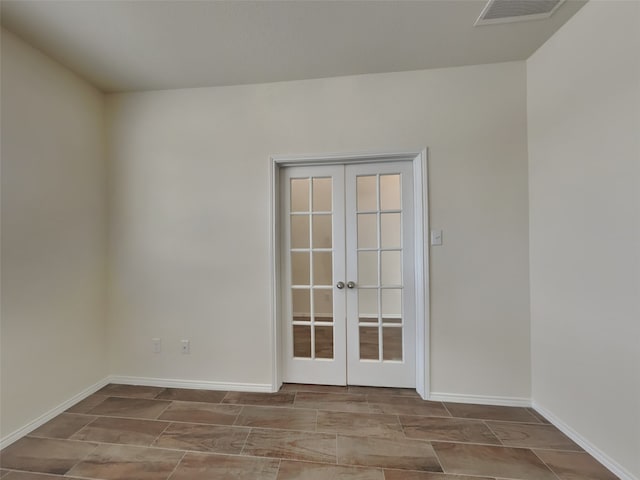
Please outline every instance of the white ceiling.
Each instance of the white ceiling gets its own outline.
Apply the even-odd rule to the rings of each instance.
[[[488,26],[472,26],[486,3],[481,0],[363,1],[288,1],[94,0],[1,0],[2,25],[108,92],[242,84],[467,65],[526,59],[584,4],[586,0],[567,0],[550,19]]]

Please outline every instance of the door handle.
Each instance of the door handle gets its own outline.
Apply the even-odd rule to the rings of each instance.
[[[339,289],[343,289],[345,287],[345,283],[341,281],[339,281],[336,285],[337,288]]]
[[[356,286],[355,282],[351,281],[347,282],[346,286],[350,289],[352,289]]]

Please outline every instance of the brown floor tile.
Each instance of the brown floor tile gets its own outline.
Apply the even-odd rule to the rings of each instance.
[[[384,469],[385,480],[496,480],[490,477],[465,476],[446,474],[442,473],[420,472],[401,470],[394,470]]]
[[[338,464],[370,466],[384,468],[439,472],[442,470],[433,449],[429,443],[423,441],[381,438],[338,435]]]
[[[457,418],[427,417],[421,416],[401,416],[400,421],[403,427],[405,435],[409,438],[429,440],[478,443],[500,445],[500,442],[483,421]]]
[[[592,457],[586,453],[576,452],[564,452],[545,450],[536,450],[535,452],[558,477],[562,480],[617,480],[617,477]]]
[[[64,474],[74,465],[95,450],[97,444],[70,441],[66,440],[25,437],[19,440],[2,451],[0,459],[0,464],[3,468],[55,474]]]
[[[508,446],[547,449],[581,451],[583,450],[554,426],[505,422],[487,422],[487,424],[504,445]]]
[[[5,475],[0,475],[3,480],[61,480],[66,478],[62,476],[45,474],[24,472],[9,472],[7,471]]]
[[[99,445],[94,452],[70,470],[68,476],[75,476],[111,480],[133,479],[140,480],[166,480],[175,467],[183,456],[183,452],[121,445]]]
[[[155,419],[169,406],[170,402],[166,401],[132,398],[109,397],[88,412],[94,415],[111,416],[135,418],[148,419]]]
[[[300,384],[283,384],[279,392],[311,392],[334,393],[348,393],[348,387],[344,386],[318,385]]]
[[[288,406],[292,405],[295,397],[295,392],[281,392],[274,393],[246,392],[228,392],[222,403],[229,404],[251,405],[264,406]]]
[[[227,393],[226,391],[201,390],[197,389],[187,389],[167,388],[157,396],[156,399],[186,401],[212,403],[220,403]]]
[[[336,459],[336,435],[308,432],[259,429],[253,429],[248,437],[243,451],[244,455],[267,457],[296,460],[335,463]]]
[[[0,469],[0,478],[2,478],[9,474],[10,472],[10,471],[2,469]]]
[[[281,462],[278,475],[276,480],[328,480],[332,479],[347,480],[384,480],[384,478],[382,470],[375,468],[347,466],[342,466],[316,463],[287,461],[285,460]]]
[[[552,423],[548,420],[541,414],[534,409],[532,408],[527,408],[527,411],[530,413],[535,417],[542,423],[546,424],[550,424]]]
[[[446,473],[487,476],[503,477],[524,480],[556,480],[555,476],[531,450],[521,448],[434,442],[433,446]]]
[[[169,422],[165,422],[150,420],[145,420],[105,417],[101,417],[71,437],[75,440],[91,441],[104,443],[125,444],[143,446],[150,446],[161,433],[169,426]]]
[[[300,392],[296,394],[295,402],[293,406],[297,408],[304,408],[317,409],[331,411],[352,412],[373,413],[375,412],[367,402],[365,395],[332,393],[307,392]]]
[[[244,479],[251,480],[275,480],[278,471],[279,459],[254,458],[238,456],[199,454],[187,453],[171,477],[171,480],[240,480]]]
[[[418,415],[429,416],[450,417],[449,413],[441,402],[425,401],[421,399],[408,396],[386,395],[367,395],[367,399],[372,408],[381,413],[401,415]]]
[[[225,426],[175,423],[169,426],[156,441],[154,446],[175,449],[227,454],[240,454],[250,430],[249,428]]]
[[[199,423],[225,425],[232,425],[241,410],[241,406],[204,403],[188,402],[178,402],[173,402],[168,409],[158,418],[161,420],[168,420],[192,423]]]
[[[52,438],[68,439],[75,433],[91,422],[96,419],[96,417],[87,415],[62,413],[29,434],[30,436]]]
[[[529,412],[527,408],[517,407],[512,407],[488,405],[483,405],[456,403],[448,402],[444,404],[453,417],[503,421],[537,423],[542,423]]]
[[[311,410],[277,407],[262,407],[248,406],[243,408],[235,422],[235,425],[264,428],[270,428],[291,430],[316,431],[316,422],[317,410]]]
[[[164,388],[147,386],[128,385],[118,384],[109,384],[97,392],[97,394],[108,396],[124,397],[141,398],[152,399],[164,391]]]
[[[362,386],[348,386],[348,392],[355,394],[363,394],[377,396],[382,395],[405,396],[421,399],[419,395],[415,389],[403,388],[376,387]]]
[[[87,413],[96,406],[104,401],[107,397],[103,395],[93,394],[82,400],[65,411],[68,413],[78,413],[83,414]]]
[[[319,411],[317,419],[317,431],[321,432],[332,433],[352,434],[356,431],[359,435],[366,436],[379,436],[395,438],[404,438],[402,427],[396,415],[390,415],[359,413],[335,412]]]

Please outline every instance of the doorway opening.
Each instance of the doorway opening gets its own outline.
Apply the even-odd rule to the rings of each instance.
[[[283,382],[343,385],[347,384],[415,388],[423,398],[427,398],[429,389],[428,347],[429,343],[429,319],[428,246],[425,241],[428,222],[427,167],[426,150],[416,152],[389,152],[373,154],[271,157],[272,349],[273,372],[272,389],[276,392]]]

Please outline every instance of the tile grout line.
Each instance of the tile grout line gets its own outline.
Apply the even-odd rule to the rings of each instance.
[[[173,469],[168,475],[166,480],[171,480],[169,479],[173,476],[180,465],[184,458],[187,454],[189,452],[185,451],[184,452],[183,454],[176,464]]]
[[[240,416],[244,411],[246,407],[244,406],[242,406],[235,418],[231,426],[238,426],[237,423]]]
[[[241,456],[244,456],[244,451],[249,437],[253,431],[254,430],[253,427],[250,427],[246,437],[245,438],[244,442],[239,454],[237,455]]]
[[[484,446],[533,451],[533,447],[499,445],[488,443],[448,440],[421,439],[413,438],[399,439],[391,436],[379,435],[366,435],[352,434],[336,432],[314,432],[306,430],[291,430],[263,427],[234,426],[240,430],[273,430],[278,432],[291,433],[316,433],[322,435],[331,435],[356,437],[362,439],[371,439],[404,440],[423,444],[444,443],[459,445]],[[242,454],[227,453],[211,451],[193,450],[151,445],[145,445],[126,443],[116,443],[97,440],[81,440],[70,438],[61,438],[29,435],[25,437],[37,439],[60,441],[66,441],[76,443],[92,443],[100,445],[119,446],[137,448],[147,448],[159,450],[182,451],[197,453],[238,456]],[[555,449],[534,447],[535,449],[556,452],[589,455],[586,451],[562,450]],[[234,428],[232,425],[202,424],[184,422],[162,421],[171,424],[190,424],[200,426],[223,427]],[[260,458],[281,458],[279,457],[262,457],[254,455],[241,455],[246,456],[250,456]],[[317,461],[321,464],[327,462]]]
[[[561,476],[555,472],[535,451],[532,447],[530,450],[533,453],[535,457],[539,459],[558,480],[563,480],[559,477]]]
[[[498,441],[500,446],[506,446],[502,440],[491,427],[488,422],[487,420],[482,420],[482,422],[488,429],[497,440]]]
[[[158,400],[159,400],[158,397],[159,396],[168,390],[166,389],[168,388],[163,388],[151,399]]]
[[[154,420],[159,420],[159,417],[163,415],[173,404],[175,402],[171,401],[169,402],[168,402],[166,406],[157,416],[152,419]]]
[[[443,473],[447,473],[441,460],[432,442],[429,442],[430,445],[436,459]]]
[[[71,467],[62,475],[66,475],[65,476],[70,472],[77,466],[84,461],[91,455],[99,448],[100,444],[96,442],[87,442],[81,441],[81,443],[88,444],[94,443],[95,444],[94,448],[83,457]]]
[[[155,445],[156,443],[160,438],[173,423],[169,421],[165,427],[154,439],[149,445],[149,447],[151,447]]]
[[[75,432],[67,438],[65,439],[69,440],[72,437],[78,434],[90,426],[94,423],[100,418],[99,416],[95,416],[95,418]],[[38,438],[56,438],[54,437],[38,437],[38,435],[33,435],[29,434],[26,436],[30,436]],[[53,420],[59,417],[53,417],[55,418],[51,420]]]
[[[278,466],[276,472],[276,476],[275,474],[274,480],[278,480],[277,479],[279,475],[280,469],[282,463],[282,459],[279,459]]]

